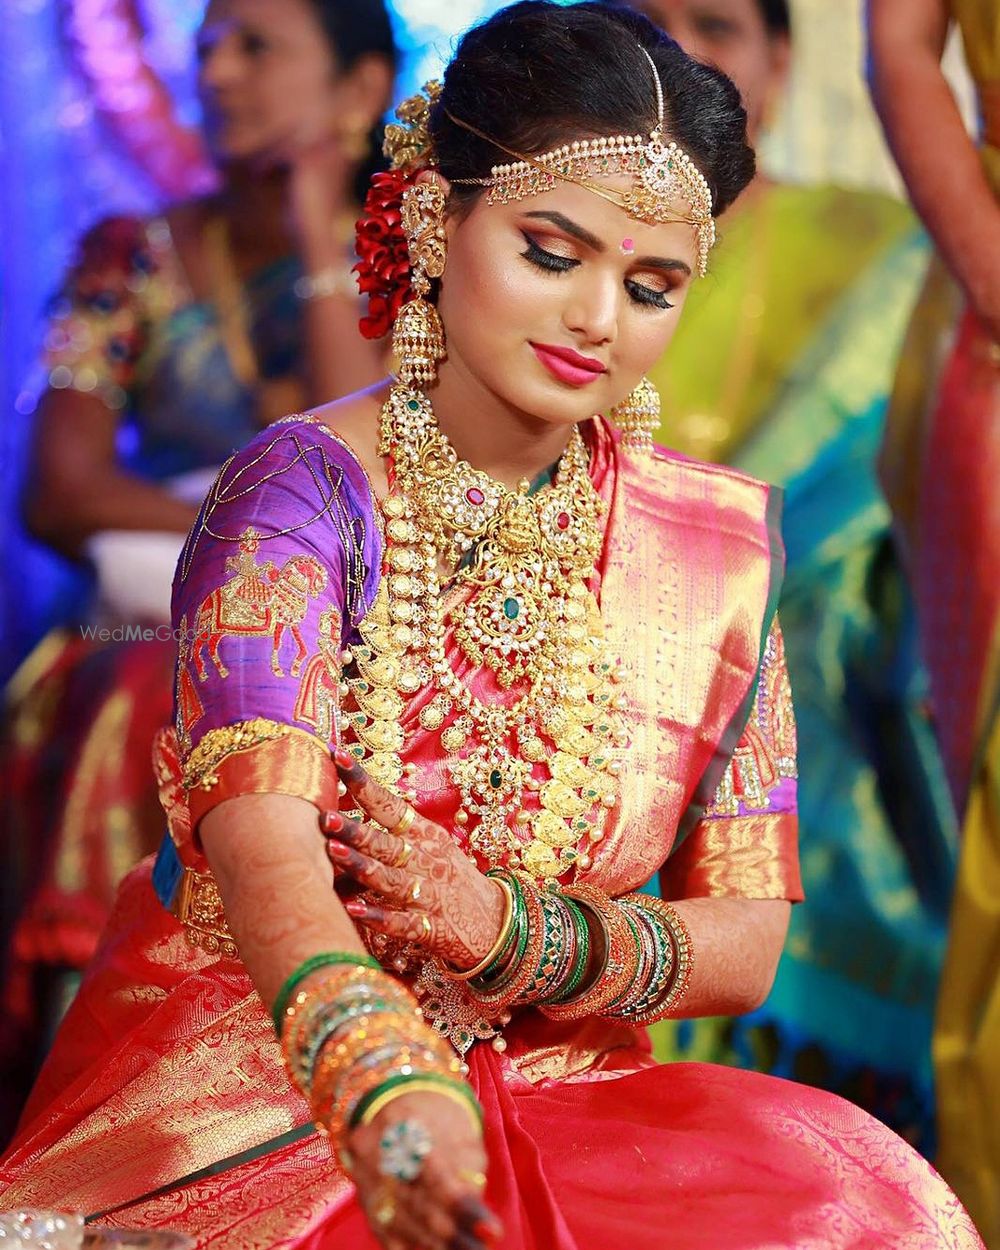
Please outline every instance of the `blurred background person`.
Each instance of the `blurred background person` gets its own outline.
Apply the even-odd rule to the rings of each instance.
[[[906,205],[882,192],[777,182],[761,172],[719,224],[723,243],[701,288],[693,291],[677,337],[652,377],[664,400],[659,441],[692,455],[728,462],[784,487],[788,568],[781,609],[799,731],[802,862],[808,904],[796,911],[774,988],[764,1008],[746,1018],[659,1025],[654,1032],[660,1057],[709,1059],[759,1068],[835,1090],[867,1108],[927,1152],[933,1148],[933,1102],[929,1049],[933,1000],[943,944],[954,847],[954,817],[925,709],[925,682],[914,650],[911,617],[889,538],[889,514],[876,481],[875,462],[898,348],[926,263],[927,245]],[[795,48],[787,0],[649,0],[644,9],[695,55],[722,68],[740,87],[756,144],[778,111]],[[757,784],[772,762],[748,756],[737,760],[735,801]]]
[[[210,0],[197,36],[198,88],[207,143],[219,173],[215,192],[172,205],[156,217],[119,216],[102,221],[87,233],[56,301],[45,339],[46,390],[38,408],[24,510],[33,534],[67,556],[93,563],[97,594],[78,619],[102,628],[168,622],[170,582],[181,543],[217,467],[267,422],[372,383],[385,369],[379,351],[357,333],[360,305],[352,272],[354,222],[372,172],[380,166],[381,117],[390,101],[397,56],[390,21],[382,0]],[[55,1017],[93,948],[120,876],[160,841],[162,822],[149,760],[153,733],[170,719],[175,643],[166,627],[148,641],[103,643],[66,628],[48,635],[23,664],[9,687],[4,754],[3,855],[5,865],[6,1010],[0,1053],[8,1057],[10,1117],[43,1047],[38,1028]]]
[[[962,818],[960,864],[953,904],[949,945],[938,999],[933,1048],[937,1083],[940,1144],[938,1164],[967,1204],[989,1246],[1000,1247],[1000,720],[1000,152],[1000,3],[990,0],[871,0],[870,21],[873,96],[911,197],[938,250],[910,328],[891,404],[881,468],[916,601],[921,638],[930,673],[935,721],[956,806]],[[940,65],[951,22],[959,25],[983,120],[981,146],[970,139]]]

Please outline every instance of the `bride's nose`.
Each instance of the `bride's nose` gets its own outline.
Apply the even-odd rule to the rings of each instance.
[[[579,275],[567,300],[564,315],[564,323],[567,329],[587,343],[595,346],[615,342],[620,308],[621,284],[609,275],[592,273]]]

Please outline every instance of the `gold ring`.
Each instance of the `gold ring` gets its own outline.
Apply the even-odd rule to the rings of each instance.
[[[430,919],[426,913],[421,914],[422,937],[426,939],[430,938],[432,931],[432,927]]]
[[[479,1190],[483,1190],[487,1183],[487,1178],[485,1173],[464,1168],[459,1170],[457,1174],[459,1179],[466,1182]]]
[[[411,828],[416,818],[416,813],[413,807],[406,805],[401,817],[388,831],[396,836],[403,837]]]
[[[403,844],[400,853],[393,863],[392,867],[400,868],[404,867],[413,855],[414,847],[410,842],[403,838]]]
[[[396,1214],[396,1204],[391,1196],[385,1195],[377,1200],[372,1210],[373,1219],[380,1226],[384,1227],[392,1223]]]
[[[415,880],[410,892],[410,901],[414,903],[419,902],[421,891],[421,882],[419,878]]]

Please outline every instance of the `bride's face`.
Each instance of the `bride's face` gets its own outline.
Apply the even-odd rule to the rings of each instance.
[[[442,368],[457,370],[518,411],[558,424],[578,422],[621,401],[660,357],[675,330],[696,266],[695,228],[683,222],[649,226],[629,218],[623,210],[586,189],[567,184],[508,205],[488,205],[482,195],[468,214],[447,220],[448,258],[438,304],[447,335],[448,361]],[[628,179],[608,179],[607,187],[625,191]]]

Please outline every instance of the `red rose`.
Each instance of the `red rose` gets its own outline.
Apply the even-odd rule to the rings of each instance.
[[[401,226],[401,210],[402,196],[411,179],[401,171],[388,171],[374,175],[364,206],[364,212],[356,227],[356,251],[360,261],[354,267],[360,291],[368,296],[368,314],[360,322],[361,333],[367,338],[381,338],[388,332],[400,307],[412,294],[410,286],[410,265],[406,241]]]

